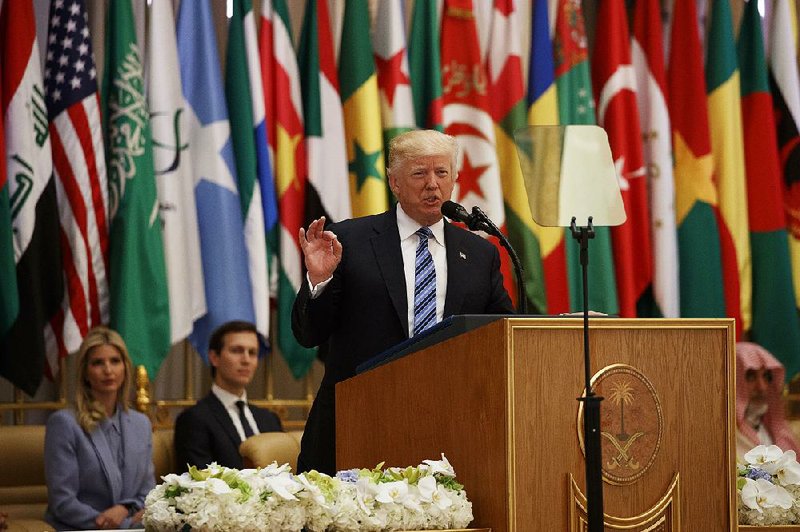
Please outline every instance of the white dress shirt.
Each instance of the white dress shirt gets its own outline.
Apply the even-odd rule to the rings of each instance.
[[[212,384],[211,392],[218,398],[225,408],[232,421],[234,426],[242,441],[245,441],[245,432],[240,420],[239,414],[239,410],[236,404],[237,401],[241,400],[245,402],[244,413],[245,419],[247,420],[254,434],[260,434],[257,424],[247,402],[247,394],[245,390],[241,397],[235,395],[223,389],[216,384]]]
[[[398,203],[397,208],[397,220],[404,266],[408,307],[408,324],[409,336],[413,336],[415,332],[413,328],[414,322],[414,290],[415,282],[416,250],[419,244],[419,237],[414,233],[422,226],[407,215]],[[440,220],[429,227],[433,235],[428,242],[428,248],[431,253],[436,273],[436,323],[440,322],[443,317],[447,283],[447,261],[444,236],[444,219]]]

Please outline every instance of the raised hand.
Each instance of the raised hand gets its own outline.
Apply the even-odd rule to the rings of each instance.
[[[309,278],[313,286],[331,277],[341,261],[342,253],[342,246],[333,232],[324,230],[325,217],[321,217],[310,224],[307,230],[300,228],[299,235],[299,242],[304,255],[305,263]]]

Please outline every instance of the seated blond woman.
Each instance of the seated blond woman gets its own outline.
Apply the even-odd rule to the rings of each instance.
[[[105,327],[99,327],[91,330],[81,345],[78,354],[74,404],[72,408],[54,412],[47,420],[45,442],[45,472],[48,491],[48,507],[45,518],[56,530],[140,528],[145,496],[154,486],[151,424],[145,415],[128,409],[132,377],[132,365],[124,342],[118,333]]]

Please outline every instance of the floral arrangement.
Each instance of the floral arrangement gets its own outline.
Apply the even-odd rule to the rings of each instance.
[[[168,475],[147,495],[143,520],[146,530],[159,532],[267,530],[274,531],[362,531],[464,528],[473,520],[472,505],[446,457],[439,461],[427,460],[415,467],[382,469],[383,463],[372,469],[357,469],[342,471],[333,477],[314,471],[293,476],[288,465],[278,466],[275,462],[266,468],[237,470],[213,464],[202,470],[193,467],[186,473]]]
[[[765,446],[760,444],[744,455],[745,465],[739,464],[737,470],[738,519],[740,524],[755,525],[783,525],[800,523],[800,465],[797,461],[795,451],[791,450],[785,452],[775,445]]]

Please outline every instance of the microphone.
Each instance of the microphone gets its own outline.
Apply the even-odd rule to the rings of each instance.
[[[496,230],[483,212],[478,207],[474,207],[471,214],[461,205],[449,200],[443,203],[441,209],[442,214],[452,220],[464,223],[471,231],[483,231],[489,234],[496,236],[495,230]]]
[[[448,200],[441,205],[441,211],[443,215],[452,220],[462,222],[472,231],[480,230],[498,238],[501,244],[508,252],[514,266],[517,280],[518,300],[518,311],[524,315],[527,311],[527,297],[524,285],[525,282],[522,274],[523,268],[521,263],[516,253],[508,240],[502,232],[490,219],[480,207],[474,206],[471,214],[461,205],[455,202]]]
[[[462,205],[449,200],[442,203],[441,210],[442,214],[448,218],[455,221],[459,221],[468,225],[469,227],[471,220],[471,216]]]

